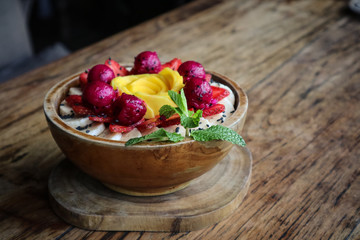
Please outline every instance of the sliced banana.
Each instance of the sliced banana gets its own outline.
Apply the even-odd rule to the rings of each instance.
[[[122,139],[120,140],[124,141],[128,141],[129,139],[134,138],[141,137],[142,135],[140,131],[136,128],[133,129],[133,130],[127,133],[123,134],[122,135]]]
[[[106,128],[104,123],[94,122],[92,124],[88,125],[88,127],[84,129],[81,130],[81,131],[93,136],[97,136],[101,134],[105,129]]]
[[[122,138],[122,134],[120,133],[114,133],[109,130],[110,129],[104,129],[106,130],[102,132],[99,136],[100,137],[112,140],[120,141]]]
[[[73,111],[71,106],[64,100],[63,100],[60,105],[59,109],[61,118],[63,119],[67,119],[75,117],[74,116],[74,111]]]
[[[144,136],[147,135],[156,131],[160,129],[157,127],[153,127],[153,128],[143,131],[140,133]]]
[[[93,121],[91,121],[88,117],[78,118],[73,117],[75,118],[65,119],[64,118],[65,123],[74,128],[78,130],[83,130],[89,127],[89,125],[93,123]]]
[[[167,131],[172,133],[175,132],[183,136],[185,136],[186,131],[184,127],[180,125],[173,125],[171,126],[170,126],[163,128]]]
[[[81,88],[77,87],[72,87],[69,89],[69,93],[67,94],[72,95],[82,95],[82,91]]]

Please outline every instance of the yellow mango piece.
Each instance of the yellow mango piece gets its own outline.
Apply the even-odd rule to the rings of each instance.
[[[118,77],[114,78],[111,82],[111,86],[121,94],[124,92],[128,94],[134,95],[146,102],[147,111],[145,115],[146,119],[152,118],[159,114],[159,110],[163,105],[167,105],[176,106],[173,102],[168,95],[168,90],[172,90],[178,93],[184,86],[182,77],[178,72],[173,70],[169,68],[165,68],[158,74],[149,74],[131,75],[122,77]]]

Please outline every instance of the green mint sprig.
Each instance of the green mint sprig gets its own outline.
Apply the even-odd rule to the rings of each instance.
[[[193,130],[190,134],[189,128],[195,128],[199,126],[200,119],[202,116],[202,110],[198,110],[194,113],[193,111],[188,110],[186,98],[182,88],[179,94],[173,91],[169,90],[168,93],[171,99],[178,107],[173,107],[169,105],[165,105],[160,108],[159,113],[168,119],[173,115],[177,113],[180,117],[180,123],[186,130],[186,137],[192,137],[194,140],[199,141],[224,140],[242,146],[246,146],[244,139],[235,131],[222,125],[214,125],[209,128],[205,129],[201,129]],[[135,144],[145,141],[164,141],[177,142],[181,141],[185,138],[177,133],[171,133],[162,128],[150,134],[137,138],[132,138],[126,142],[125,146],[129,146]]]
[[[178,142],[183,140],[185,138],[184,137],[177,133],[171,133],[162,128],[160,128],[160,129],[154,132],[144,136],[136,138],[129,139],[125,144],[125,146],[128,146],[136,144],[141,142],[148,141],[160,142],[163,141]]]

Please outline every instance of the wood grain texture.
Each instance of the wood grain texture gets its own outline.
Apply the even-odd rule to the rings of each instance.
[[[194,180],[184,189],[172,194],[153,197],[137,197],[129,196],[112,191],[97,181],[84,174],[68,161],[63,161],[53,170],[49,180],[49,192],[52,206],[57,214],[66,221],[76,226],[87,229],[94,230],[124,231],[169,231],[173,232],[197,230],[216,223],[227,217],[237,209],[247,192],[250,181],[251,171],[251,153],[247,148],[234,147],[229,154],[214,168],[202,176]]]
[[[330,0],[268,1],[239,0],[217,1],[197,0],[190,4],[111,37],[55,62],[0,85],[0,239],[217,239],[360,239],[360,233],[360,102],[360,44],[360,17],[347,10],[347,1]],[[47,182],[51,169],[64,158],[51,137],[42,112],[43,97],[50,86],[72,73],[81,71],[111,56],[117,61],[130,62],[136,54],[144,50],[155,50],[164,61],[176,57],[185,60],[196,60],[204,64],[205,68],[217,71],[235,80],[246,90],[249,97],[249,109],[243,135],[254,157],[252,179],[248,194],[238,209],[227,219],[202,230],[176,233],[86,231],[66,224],[51,211],[47,196]]]

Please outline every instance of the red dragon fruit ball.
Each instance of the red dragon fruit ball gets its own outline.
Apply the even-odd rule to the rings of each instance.
[[[135,74],[154,73],[159,73],[161,70],[161,63],[158,56],[156,52],[146,51],[139,53],[135,58],[133,70]]]
[[[125,93],[121,93],[123,94],[115,100],[114,105],[114,111],[115,121],[119,124],[125,126],[129,126],[136,123],[141,120],[144,116],[146,112],[146,106],[144,101],[133,95],[129,95]]]
[[[211,86],[205,79],[194,77],[193,77],[185,84],[184,91],[189,109],[190,108],[201,109],[209,108],[208,107],[213,103],[212,98],[212,90]]]
[[[108,84],[104,82],[100,81],[93,81],[95,82],[88,83],[84,89],[83,94],[83,100],[88,103],[96,107],[104,107],[110,105],[108,104],[112,104],[117,95],[113,88]]]
[[[181,76],[183,76],[184,82],[185,83],[194,77],[198,78],[202,78],[205,79],[206,75],[204,67],[199,63],[194,61],[186,61],[179,66],[178,71]]]
[[[91,68],[88,74],[88,82],[90,82],[101,81],[109,84],[111,81],[111,80],[115,78],[115,75],[112,69],[108,66],[104,64],[98,64]]]

